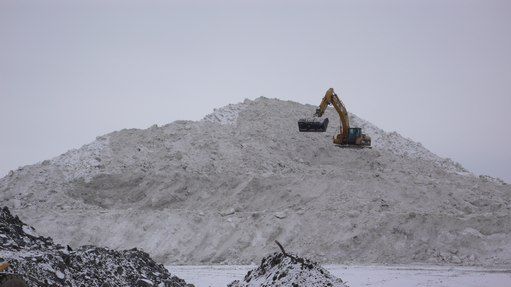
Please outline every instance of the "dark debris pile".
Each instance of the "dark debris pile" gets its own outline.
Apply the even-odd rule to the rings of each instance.
[[[285,255],[282,253],[275,253],[262,259],[261,264],[256,268],[248,272],[242,281],[237,280],[229,284],[228,287],[267,287],[271,286],[278,287],[323,287],[327,286],[338,287],[348,287],[341,279],[335,277],[328,271],[313,261],[292,255]]]
[[[82,246],[73,251],[69,246],[56,245],[51,238],[38,236],[33,228],[25,224],[16,216],[12,216],[8,208],[4,207],[0,211],[0,258],[11,263],[9,271],[19,275],[31,286],[155,286],[178,287],[189,287],[194,286],[181,279],[171,275],[165,267],[151,259],[147,253],[136,249],[117,251],[91,246]]]

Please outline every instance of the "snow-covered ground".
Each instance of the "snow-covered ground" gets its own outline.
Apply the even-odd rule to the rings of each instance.
[[[334,265],[323,266],[335,276],[340,278],[351,287],[367,286],[390,287],[430,287],[481,287],[485,286],[498,287],[511,287],[511,269],[464,267],[426,266],[356,266]],[[243,278],[247,272],[255,267],[254,265],[212,265],[208,266],[166,266],[171,273],[198,287],[224,287],[232,281]]]

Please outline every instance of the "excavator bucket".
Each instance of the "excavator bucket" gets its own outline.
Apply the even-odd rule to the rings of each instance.
[[[328,126],[329,120],[330,119],[326,118],[322,121],[323,122],[312,119],[300,119],[298,122],[299,131],[302,132],[325,132]]]

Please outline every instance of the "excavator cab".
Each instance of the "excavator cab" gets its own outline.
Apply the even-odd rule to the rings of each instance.
[[[371,138],[365,134],[362,133],[362,129],[360,128],[349,128],[348,132],[347,143],[345,143],[349,146],[364,147],[371,147]]]
[[[355,145],[358,138],[360,138],[362,134],[361,128],[349,128],[348,132],[347,143],[351,145]]]
[[[328,118],[325,118],[322,122],[315,119],[300,119],[298,122],[299,131],[302,132],[326,132],[328,126],[329,120]]]

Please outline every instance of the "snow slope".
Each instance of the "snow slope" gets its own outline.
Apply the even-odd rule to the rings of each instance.
[[[272,241],[276,239],[299,254],[323,263],[408,263],[413,262],[492,265],[511,263],[511,234],[510,186],[502,182],[472,175],[455,162],[436,156],[421,145],[394,132],[389,133],[351,114],[353,126],[361,126],[373,139],[374,149],[342,149],[333,145],[330,140],[339,127],[334,110],[328,110],[326,114],[331,120],[327,133],[298,133],[296,120],[314,112],[314,106],[274,99],[258,98],[218,109],[200,121],[177,121],[161,127],[154,126],[146,130],[128,129],[114,132],[97,138],[94,142],[52,159],[16,170],[0,180],[0,200],[45,235],[51,236],[57,241],[78,245],[91,244],[125,249],[140,247],[161,262],[186,264],[247,263],[258,261],[259,255],[271,252]]]

